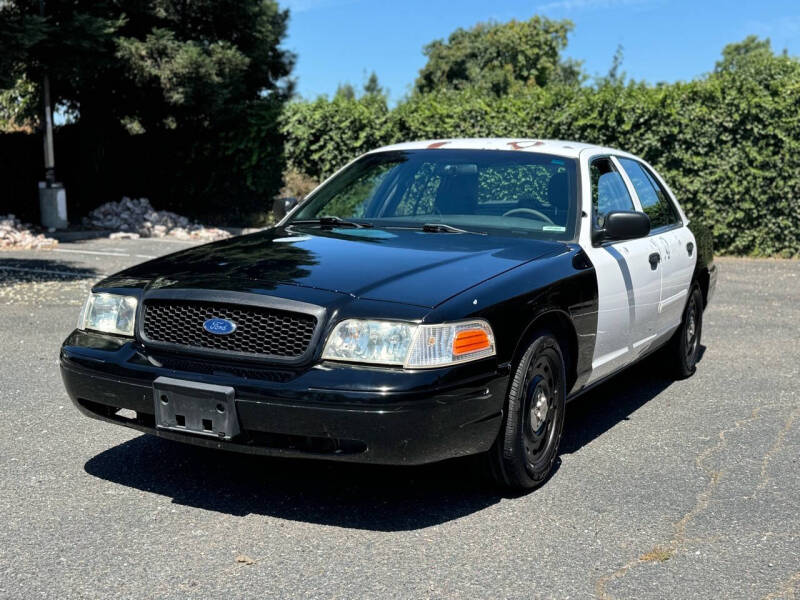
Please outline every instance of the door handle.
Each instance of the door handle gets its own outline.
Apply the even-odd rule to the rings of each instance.
[[[656,269],[658,264],[661,260],[661,255],[657,252],[653,253],[649,255],[649,260],[651,267],[652,271]]]
[[[691,258],[694,249],[694,245],[692,242],[688,242],[686,247],[687,249],[688,254]]]

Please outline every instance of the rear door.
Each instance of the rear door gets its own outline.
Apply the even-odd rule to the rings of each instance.
[[[658,308],[659,335],[666,335],[672,332],[680,323],[687,298],[696,260],[695,241],[682,216],[662,183],[651,169],[641,161],[626,157],[619,157],[619,162],[630,180],[642,210],[650,217],[651,223],[650,239],[658,245],[662,269],[662,281],[660,298]]]
[[[630,211],[639,209],[616,159],[610,156],[595,156],[582,160],[582,168],[589,176],[584,178],[584,215],[580,243],[595,267],[598,283],[598,320],[591,374],[588,383],[613,373],[637,358],[657,335],[658,309],[661,291],[661,261],[651,262],[651,256],[660,256],[657,241],[648,237],[639,239],[593,244],[591,240],[591,229],[601,227],[607,212],[625,210]]]

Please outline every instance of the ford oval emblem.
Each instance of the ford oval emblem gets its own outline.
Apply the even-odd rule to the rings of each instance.
[[[234,332],[237,327],[235,323],[229,320],[217,318],[207,319],[203,324],[203,328],[209,333],[217,335],[228,335]]]

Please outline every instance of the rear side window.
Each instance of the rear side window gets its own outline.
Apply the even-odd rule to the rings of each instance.
[[[669,226],[680,222],[680,218],[676,209],[664,190],[652,174],[640,162],[627,158],[618,158],[620,162],[631,181],[642,206],[643,211],[650,217],[651,229]]]
[[[595,221],[601,228],[605,214],[614,211],[631,211],[635,210],[632,199],[621,175],[608,157],[594,159],[590,165],[590,173],[592,200]]]

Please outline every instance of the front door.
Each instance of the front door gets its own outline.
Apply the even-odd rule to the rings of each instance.
[[[595,246],[591,241],[591,228],[601,226],[607,212],[637,209],[618,165],[611,156],[595,157],[586,166],[589,176],[584,178],[584,197],[591,200],[584,202],[585,224],[581,231],[581,245],[594,265],[598,282],[598,308],[597,329],[591,374],[587,384],[617,371],[637,358],[657,336],[658,312],[661,295],[662,264],[660,258],[661,251],[656,240],[649,237],[617,242],[608,242]]]

